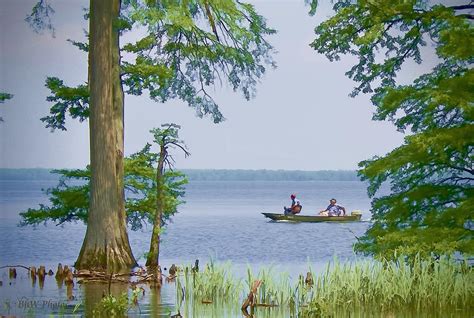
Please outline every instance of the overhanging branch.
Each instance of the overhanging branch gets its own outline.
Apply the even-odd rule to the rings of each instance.
[[[473,4],[469,4],[469,5],[450,6],[447,7],[450,8],[454,10],[465,10],[474,9],[474,5]]]

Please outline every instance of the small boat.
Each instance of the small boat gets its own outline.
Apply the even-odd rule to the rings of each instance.
[[[266,217],[271,219],[275,221],[281,221],[304,222],[350,222],[361,221],[362,213],[358,211],[355,211],[350,214],[352,215],[340,216],[331,216],[309,215],[286,215],[279,213],[261,213]]]

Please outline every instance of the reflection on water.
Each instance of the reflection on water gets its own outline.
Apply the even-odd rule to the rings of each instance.
[[[76,284],[72,287],[73,299],[68,301],[66,286],[58,287],[54,277],[46,277],[44,288],[40,290],[38,284],[32,287],[30,278],[24,273],[20,273],[16,279],[9,280],[8,275],[8,270],[2,269],[0,275],[2,283],[0,287],[0,315],[9,315],[23,317],[44,317],[48,316],[63,317],[88,317],[92,315],[92,311],[103,296],[109,293],[109,285],[96,283]],[[210,318],[230,318],[245,317],[240,310],[241,305],[238,301],[230,303],[218,303],[205,304],[191,299],[184,299],[183,302],[176,301],[176,284],[172,282],[163,284],[162,289],[151,289],[144,284],[145,296],[139,299],[138,306],[132,306],[129,310],[127,316],[132,317],[169,317],[179,311],[183,317]],[[427,312],[418,312],[413,309],[408,308],[402,312],[375,312],[357,311],[331,313],[331,317],[353,317],[358,318],[369,317],[413,318],[417,317],[426,318],[457,318],[472,317],[471,313],[462,308],[446,310],[441,308]],[[288,306],[270,308],[256,307],[253,318],[284,318],[293,317]],[[110,293],[117,297],[126,291],[131,297],[131,288],[125,284],[110,284]]]
[[[81,285],[82,293],[82,298],[83,310],[86,316],[92,316],[93,310],[104,296],[109,294],[115,296],[113,297],[118,298],[124,293],[128,293],[128,285],[119,283],[114,284],[100,283],[86,283]]]
[[[44,284],[41,289],[37,281],[31,279],[25,270],[19,273],[17,279],[11,279],[7,278],[3,269],[0,273],[1,288],[0,286],[0,314],[5,315],[20,316],[18,317],[30,316],[63,315],[67,313],[72,313],[76,305],[80,303],[80,288],[71,286],[67,288],[64,286],[58,287],[54,277],[45,277]],[[69,296],[74,294],[74,298]]]

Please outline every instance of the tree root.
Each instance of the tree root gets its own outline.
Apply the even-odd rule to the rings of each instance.
[[[30,271],[30,267],[29,267],[22,265],[4,265],[6,266],[1,266],[0,269],[7,268],[14,268],[18,267],[23,268],[29,271]]]
[[[119,273],[111,274],[103,271],[89,270],[85,269],[72,271],[66,264],[63,268],[60,262],[55,276],[56,280],[63,282],[64,281],[66,285],[74,285],[73,279],[76,278],[78,284],[91,283],[116,283],[136,285],[143,284],[149,284],[158,288],[162,286],[162,278],[164,277],[168,282],[174,280],[177,276],[175,271],[175,275],[167,276],[162,273],[160,269],[155,269],[151,271],[147,271],[141,267],[138,270],[124,273]],[[50,276],[55,275],[50,269],[47,273],[44,266],[40,266],[38,269],[34,266],[16,265],[6,265],[0,267],[0,269],[9,268],[10,278],[16,277],[16,272],[15,268],[21,268],[25,269],[29,272],[31,279],[35,280],[38,276],[43,282],[47,275]],[[133,281],[132,276],[137,279]]]

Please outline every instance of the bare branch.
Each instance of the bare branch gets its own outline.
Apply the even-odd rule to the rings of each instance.
[[[6,268],[17,267],[23,268],[29,271],[30,269],[31,268],[23,265],[4,265],[6,266],[1,266],[0,269]]]
[[[450,8],[454,10],[465,10],[474,9],[474,5],[470,4],[468,5],[451,6],[446,7],[449,8]]]
[[[171,142],[169,143],[179,148],[184,152],[185,156],[186,157],[190,155],[190,153],[185,147],[178,143],[174,142]]]

